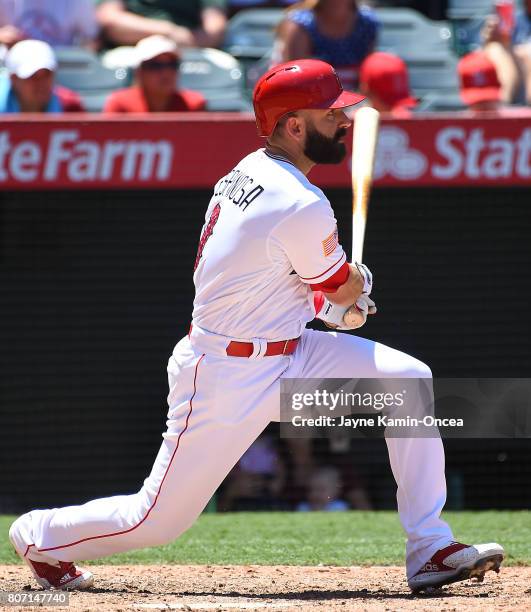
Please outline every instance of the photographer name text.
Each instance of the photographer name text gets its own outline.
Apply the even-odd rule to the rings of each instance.
[[[397,418],[379,414],[376,418],[372,417],[350,417],[342,416],[338,417],[322,416],[312,418],[304,417],[300,415],[293,416],[291,420],[292,425],[296,427],[346,427],[350,428],[373,427],[464,427],[464,420],[460,418],[439,418],[429,415],[427,415],[420,419],[412,417]]]

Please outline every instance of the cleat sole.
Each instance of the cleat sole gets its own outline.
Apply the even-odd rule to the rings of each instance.
[[[436,590],[440,589],[440,587],[469,579],[475,579],[477,583],[482,583],[486,572],[492,570],[499,574],[501,564],[504,556],[500,554],[496,554],[491,556],[479,559],[472,567],[459,569],[456,574],[441,580],[440,582],[417,587],[411,589],[414,595],[422,593],[430,593]]]

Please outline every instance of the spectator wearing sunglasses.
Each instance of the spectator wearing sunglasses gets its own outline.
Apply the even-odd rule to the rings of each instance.
[[[180,55],[177,45],[170,39],[157,35],[153,35],[139,41],[135,47],[136,67],[136,85],[132,87],[113,92],[106,101],[103,111],[107,113],[128,113],[200,111],[205,110],[206,102],[203,96],[198,92],[176,88],[180,61]]]

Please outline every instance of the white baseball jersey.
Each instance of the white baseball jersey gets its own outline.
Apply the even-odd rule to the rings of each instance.
[[[311,183],[302,172],[289,162],[260,149],[246,156],[239,164],[217,183],[208,207],[198,250],[194,280],[196,291],[193,314],[193,323],[208,331],[235,338],[248,339],[255,337],[270,340],[278,340],[299,337],[307,322],[315,317],[311,286],[320,285],[345,268],[346,256],[338,240],[337,225],[331,205],[322,191]]]

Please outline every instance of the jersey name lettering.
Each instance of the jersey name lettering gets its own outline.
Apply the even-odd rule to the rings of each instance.
[[[217,183],[215,189],[214,194],[215,198],[221,196],[226,198],[245,211],[250,204],[265,190],[261,185],[253,186],[254,179],[238,170],[234,169]]]

